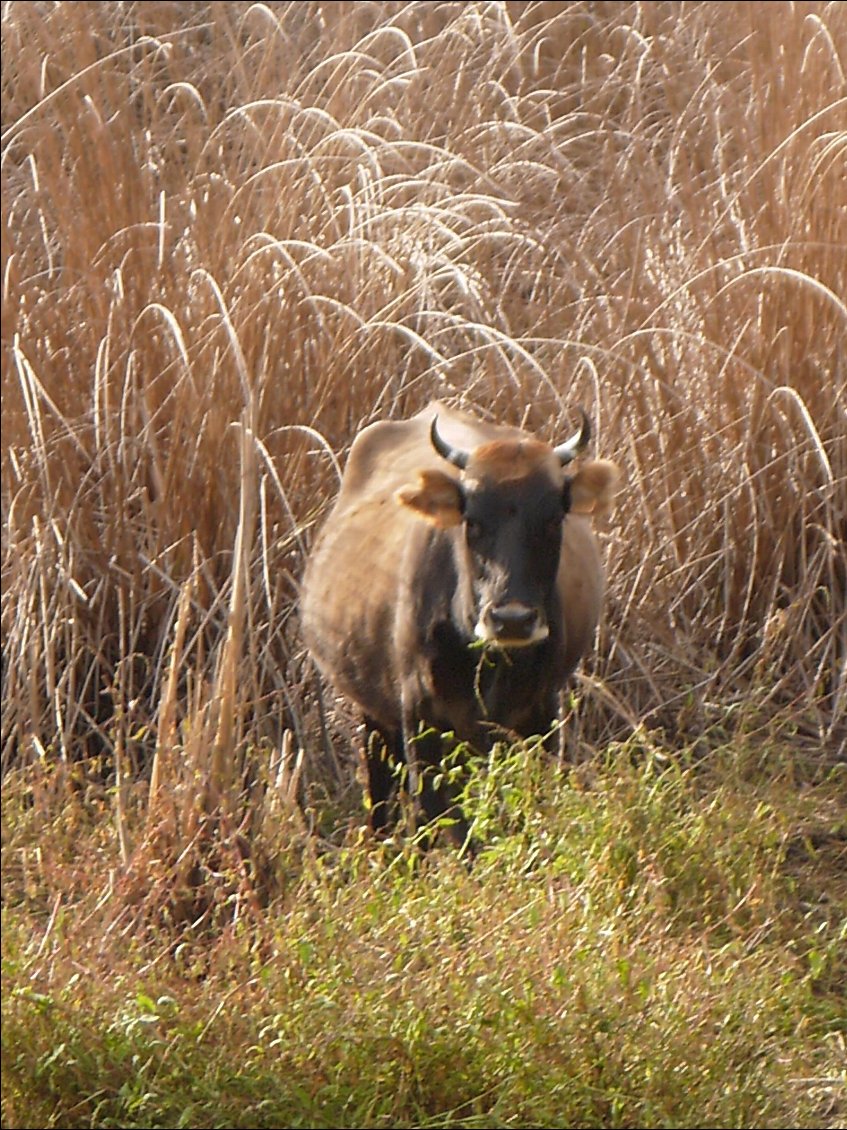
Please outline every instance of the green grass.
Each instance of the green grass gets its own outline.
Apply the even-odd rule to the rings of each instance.
[[[687,1127],[837,1126],[845,1113],[844,1051],[847,1034],[847,836],[844,772],[803,766],[777,745],[763,749],[769,768],[737,770],[751,750],[719,748],[704,766],[635,741],[570,774],[540,760],[532,748],[501,749],[469,775],[469,805],[489,844],[469,869],[448,849],[421,856],[407,841],[364,846],[354,827],[335,845],[292,840],[274,863],[274,897],[224,928],[150,926],[141,938],[131,915],[116,916],[99,891],[78,891],[48,907],[44,877],[19,871],[9,885],[4,925],[4,1118],[7,1126],[380,1127]],[[34,849],[32,809],[10,801],[7,864]]]

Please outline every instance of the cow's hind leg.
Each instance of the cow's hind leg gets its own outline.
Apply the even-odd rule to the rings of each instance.
[[[365,719],[366,731],[365,758],[368,794],[370,803],[369,826],[373,832],[382,832],[396,819],[396,805],[394,798],[397,782],[397,763],[402,760],[402,737],[399,731],[394,731],[381,726],[366,715]]]

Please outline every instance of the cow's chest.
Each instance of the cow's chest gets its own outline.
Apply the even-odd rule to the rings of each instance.
[[[460,736],[468,736],[480,726],[491,725],[520,734],[527,732],[527,724],[546,708],[555,680],[551,649],[545,644],[519,649],[501,650],[470,645],[446,625],[441,632],[435,634],[434,646],[429,655],[429,671],[432,694],[444,722],[449,722]]]

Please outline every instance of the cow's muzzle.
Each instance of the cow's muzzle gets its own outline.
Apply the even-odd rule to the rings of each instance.
[[[528,646],[543,641],[549,634],[549,628],[545,618],[539,609],[520,602],[514,601],[499,605],[489,605],[482,611],[475,629],[475,634],[478,639],[492,646],[504,648],[512,648]]]

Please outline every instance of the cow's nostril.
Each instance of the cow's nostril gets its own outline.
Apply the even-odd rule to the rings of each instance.
[[[519,639],[529,637],[535,628],[538,620],[538,613],[536,609],[523,606],[504,606],[492,608],[489,614],[494,633],[498,637]]]

